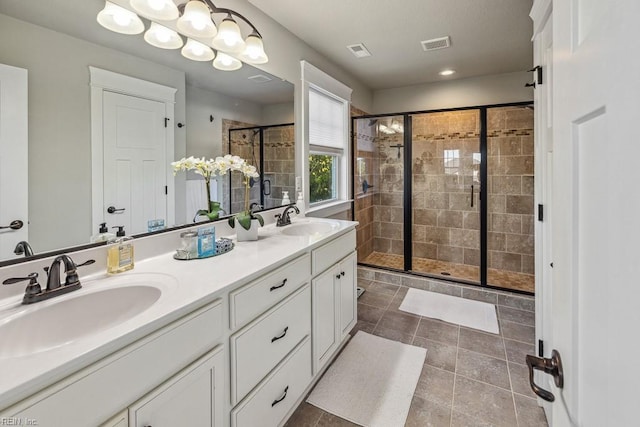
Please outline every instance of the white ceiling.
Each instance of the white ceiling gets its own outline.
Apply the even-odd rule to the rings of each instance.
[[[391,88],[437,81],[528,70],[532,65],[532,23],[528,16],[533,0],[276,0],[248,0],[316,50],[351,73],[373,89]],[[447,36],[451,37],[451,48],[425,52],[419,41]],[[345,46],[364,42],[372,57],[357,59]],[[437,74],[448,67],[457,71],[454,75],[446,78]]]

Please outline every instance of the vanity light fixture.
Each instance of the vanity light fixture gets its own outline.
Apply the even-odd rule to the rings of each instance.
[[[209,61],[215,59],[215,53],[210,47],[192,39],[187,39],[187,42],[181,51],[182,55],[187,58],[196,61]]]
[[[143,32],[145,28],[141,19],[134,13],[122,7],[112,3],[110,1],[106,1],[105,8],[98,13],[97,20],[102,26],[110,30],[118,33],[131,35],[135,34],[139,34]]]
[[[179,14],[178,8],[172,0],[130,0],[131,7],[140,14],[150,19],[153,19],[167,21],[173,20],[178,18]]]
[[[145,32],[144,37],[145,41],[153,46],[164,49],[177,49],[183,46],[183,41],[179,34],[172,30],[159,24],[152,22],[150,28]]]
[[[187,36],[187,42],[181,52],[186,58],[198,61],[206,61],[214,59],[213,65],[216,69],[227,71],[240,69],[242,61],[249,64],[263,64],[269,62],[265,51],[262,37],[257,28],[244,16],[230,9],[216,7],[211,0],[192,0],[176,6],[173,0],[129,0],[130,8],[151,21],[151,25],[144,35],[144,39],[153,46],[165,49],[177,49],[183,46],[183,36]],[[138,16],[125,5],[121,6],[107,0],[104,8],[98,15],[97,20],[105,28],[123,34],[138,34],[144,31],[144,25]],[[244,40],[237,18],[249,26],[251,32]],[[224,17],[217,28],[213,17],[217,14],[223,14]],[[123,4],[123,0],[119,0],[115,3]]]
[[[213,65],[216,69],[224,71],[234,71],[239,69],[242,67],[242,63],[237,59],[233,57],[222,52],[218,52],[217,56],[213,61]]]

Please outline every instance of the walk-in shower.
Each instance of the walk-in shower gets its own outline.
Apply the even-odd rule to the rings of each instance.
[[[530,105],[513,104],[498,106],[445,110],[353,118],[355,219],[360,222],[358,229],[358,257],[360,263],[428,275],[436,277],[527,292],[534,292],[533,138],[533,112]]]
[[[237,124],[228,130],[228,149],[227,153],[239,156],[257,168],[260,177],[251,183],[250,194],[250,204],[256,203],[266,209],[282,205],[283,194],[287,192],[290,199],[295,201],[295,137],[293,124],[282,124],[266,126],[257,126],[245,127]],[[230,191],[224,193],[229,195],[228,200],[223,201],[223,206],[231,207],[229,213],[235,213],[244,209],[244,192],[243,177],[239,174],[231,174],[227,182],[223,182],[225,186],[230,187]]]

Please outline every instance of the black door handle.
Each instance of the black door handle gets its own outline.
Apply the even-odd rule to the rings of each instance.
[[[114,206],[110,206],[107,208],[107,212],[110,214],[114,214],[116,212],[120,212],[125,211],[125,208],[117,208]]]
[[[271,292],[277,289],[281,288],[286,285],[287,279],[288,278],[285,278],[280,285],[270,287],[270,292]]]
[[[471,207],[475,206],[474,205],[474,185],[471,185]]]
[[[7,226],[0,226],[0,229],[6,229],[8,228],[12,230],[17,230],[22,228],[24,224],[23,221],[19,220],[14,220]]]
[[[530,355],[526,355],[526,361],[529,371],[529,380],[531,388],[536,395],[547,401],[552,402],[555,400],[555,396],[550,392],[538,386],[534,381],[534,369],[541,370],[546,373],[552,375],[554,378],[555,385],[559,388],[563,387],[564,380],[562,364],[560,355],[558,351],[553,349],[551,358],[543,358]]]

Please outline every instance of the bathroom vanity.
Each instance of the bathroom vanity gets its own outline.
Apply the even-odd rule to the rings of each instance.
[[[15,339],[15,346],[3,340],[0,360],[0,419],[18,419],[24,425],[63,426],[274,426],[283,425],[341,347],[356,322],[356,252],[355,222],[306,218],[285,227],[266,226],[261,228],[258,242],[239,242],[228,254],[200,260],[174,261],[169,242],[178,243],[177,233],[145,244],[162,248],[161,253],[136,262],[135,270],[108,278],[101,272],[82,278],[83,289],[52,300],[20,307],[18,295],[0,300],[0,339]],[[16,328],[13,336],[1,334],[8,323],[34,317],[51,315],[54,325],[39,323],[41,328],[69,328],[69,333],[36,333],[33,339],[27,330]]]

